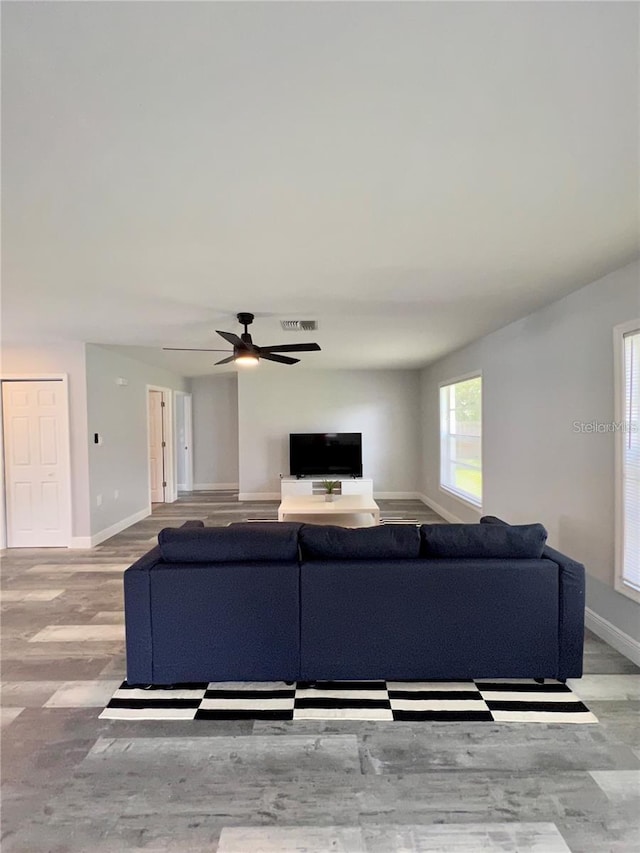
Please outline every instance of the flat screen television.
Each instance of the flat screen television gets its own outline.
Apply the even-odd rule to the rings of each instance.
[[[362,477],[362,433],[316,433],[314,434],[290,434],[290,474],[299,477],[317,475]]]

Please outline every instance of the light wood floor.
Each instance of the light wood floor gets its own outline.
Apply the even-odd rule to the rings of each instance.
[[[14,550],[3,553],[2,606],[2,735],[3,853],[147,850],[234,853],[306,851],[310,853],[394,853],[414,851],[508,851],[624,853],[638,850],[640,771],[640,670],[597,638],[587,637],[584,679],[571,685],[600,719],[599,725],[581,726],[468,723],[386,723],[150,722],[100,721],[97,715],[124,674],[122,570],[151,547],[160,528],[194,517],[219,525],[256,516],[276,515],[277,503],[239,504],[234,493],[198,493],[155,508],[153,515],[89,552],[46,549]],[[383,514],[415,517],[421,521],[442,520],[416,501],[380,501]]]

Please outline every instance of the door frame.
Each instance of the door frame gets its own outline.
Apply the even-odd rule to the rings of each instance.
[[[193,419],[192,392],[175,391],[176,411],[176,427],[175,431],[176,445],[176,464],[180,454],[184,455],[185,482],[183,484],[186,491],[193,491]],[[184,429],[185,433],[185,440],[188,450],[184,450],[184,446],[178,446],[178,441],[177,414],[179,405],[183,406]]]
[[[165,444],[163,457],[166,487],[165,488],[165,503],[174,503],[177,499],[177,480],[176,461],[174,449],[175,443],[175,437],[174,391],[166,387],[149,384],[145,385],[145,406],[147,431],[146,435],[147,461],[147,475],[149,498],[149,515],[152,511],[150,476],[149,433],[150,422],[149,417],[149,391],[158,391],[162,393],[164,404],[163,431]]]
[[[69,399],[69,385],[67,373],[30,373],[24,374],[0,374],[0,549],[7,549],[7,507],[5,470],[4,419],[2,386],[5,382],[20,381],[26,382],[51,381],[61,381],[63,400],[62,413],[60,426],[61,434],[61,450],[66,471],[65,503],[68,508],[68,514],[63,525],[66,535],[66,547],[70,548],[72,544],[73,502]]]

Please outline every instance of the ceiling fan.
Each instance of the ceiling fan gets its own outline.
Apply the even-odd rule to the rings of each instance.
[[[320,351],[320,346],[316,343],[305,343],[276,345],[261,347],[254,344],[247,327],[252,324],[254,317],[253,313],[242,312],[237,314],[238,322],[244,326],[244,332],[239,336],[234,333],[216,330],[218,334],[233,346],[233,350],[194,348],[162,347],[164,350],[181,351],[220,352],[233,352],[230,356],[216,362],[215,366],[234,362],[241,365],[257,365],[261,359],[267,360],[287,365],[298,363],[300,359],[277,354],[284,352],[297,352]]]

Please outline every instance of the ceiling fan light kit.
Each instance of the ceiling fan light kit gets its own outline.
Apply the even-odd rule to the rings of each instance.
[[[216,366],[234,362],[240,366],[257,366],[262,359],[286,365],[292,365],[298,363],[299,359],[279,354],[285,352],[300,352],[321,351],[320,346],[316,343],[309,343],[274,345],[263,347],[255,346],[247,327],[253,323],[254,315],[248,312],[239,312],[237,316],[238,321],[245,329],[240,336],[234,333],[216,330],[218,334],[233,346],[233,354],[215,363]],[[164,347],[165,350],[220,352],[229,352],[229,350],[191,348]]]
[[[250,353],[245,353],[234,357],[235,363],[243,367],[248,366],[257,366],[260,360],[259,357]]]

